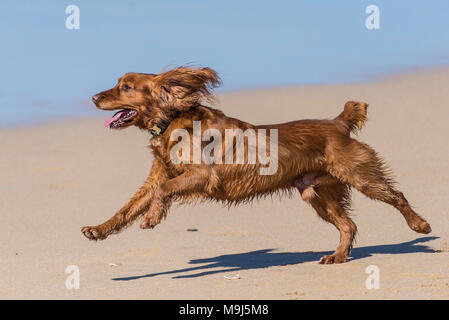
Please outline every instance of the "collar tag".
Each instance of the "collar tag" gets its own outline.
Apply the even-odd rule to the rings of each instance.
[[[154,135],[159,135],[161,132],[161,128],[159,128],[155,123],[151,130],[151,133]]]

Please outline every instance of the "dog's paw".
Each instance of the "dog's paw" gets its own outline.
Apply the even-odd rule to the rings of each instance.
[[[102,233],[100,229],[101,228],[96,227],[86,226],[81,229],[81,231],[84,235],[84,236],[90,240],[96,240],[94,241],[106,239],[104,238],[108,237]]]
[[[140,228],[143,229],[153,229],[155,226],[156,225],[152,223],[148,220],[145,220],[140,224]]]
[[[418,219],[420,220],[415,221],[409,225],[411,229],[415,231],[416,232],[426,234],[430,233],[432,230],[429,223],[422,219]]]
[[[140,226],[141,229],[152,229],[162,221],[161,217],[155,216],[145,216]]]
[[[319,260],[319,264],[334,264],[343,263],[347,261],[347,259],[345,256],[335,255],[325,255]]]

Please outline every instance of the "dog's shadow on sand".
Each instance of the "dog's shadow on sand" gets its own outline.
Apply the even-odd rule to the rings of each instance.
[[[182,274],[172,278],[193,278],[213,274],[227,272],[232,272],[242,270],[265,268],[275,266],[279,266],[294,265],[306,262],[317,262],[324,255],[332,254],[332,251],[320,252],[275,252],[275,249],[265,249],[243,253],[224,255],[209,258],[192,260],[188,263],[199,266],[155,273],[137,276],[114,278],[111,280],[120,281],[126,281],[172,274]],[[394,244],[370,246],[354,248],[351,256],[353,260],[369,257],[375,254],[397,254],[420,253],[434,253],[435,251],[422,243],[437,239],[439,237],[422,237],[411,241]],[[183,273],[192,271],[197,272],[193,274],[183,275]],[[212,270],[216,268],[221,268],[218,270]]]

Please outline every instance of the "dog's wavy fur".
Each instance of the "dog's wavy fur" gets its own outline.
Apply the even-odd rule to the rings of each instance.
[[[145,183],[122,209],[101,225],[81,228],[84,235],[91,240],[101,240],[113,233],[118,233],[142,215],[141,228],[153,228],[165,218],[172,202],[177,200],[190,201],[205,199],[220,201],[230,204],[244,203],[256,198],[278,193],[292,193],[298,190],[302,198],[311,205],[322,219],[335,225],[340,233],[340,242],[335,252],[321,258],[320,263],[340,263],[346,261],[352,249],[352,245],[357,229],[349,214],[351,205],[350,198],[351,188],[355,188],[371,199],[382,201],[393,206],[401,212],[410,228],[417,232],[430,233],[430,225],[411,208],[402,193],[397,190],[388,169],[379,155],[369,146],[351,137],[351,133],[361,130],[367,119],[367,103],[348,101],[342,113],[332,120],[303,120],[280,124],[258,126],[225,116],[221,111],[202,104],[213,101],[212,89],[221,83],[216,71],[208,68],[179,67],[159,74],[128,73],[121,77],[115,87],[94,96],[93,100],[97,107],[104,110],[126,109],[135,111],[136,115],[130,120],[120,124],[119,129],[134,125],[145,130],[152,130],[154,125],[166,129],[163,133],[152,137],[150,145],[154,155],[153,167]],[[213,128],[224,134],[224,129],[278,129],[278,171],[273,175],[261,175],[259,171],[261,164],[188,164],[184,163],[174,164],[170,159],[170,150],[177,141],[170,141],[170,136],[174,129],[187,129],[191,136],[194,120],[201,121],[202,131]]]

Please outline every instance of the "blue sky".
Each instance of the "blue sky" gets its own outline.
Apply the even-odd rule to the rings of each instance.
[[[157,72],[167,65],[179,65],[190,63],[212,67],[220,73],[224,82],[223,91],[281,85],[352,82],[367,80],[374,76],[417,68],[449,64],[449,1],[396,1],[327,0],[289,1],[40,1],[3,0],[0,5],[0,64],[2,72],[0,79],[0,125],[59,115],[86,114],[95,110],[85,103],[93,93],[112,87],[119,76],[128,71]],[[367,30],[365,26],[365,8],[372,3],[380,8],[380,30]],[[69,30],[65,28],[66,6],[76,4],[80,9],[80,30]]]

